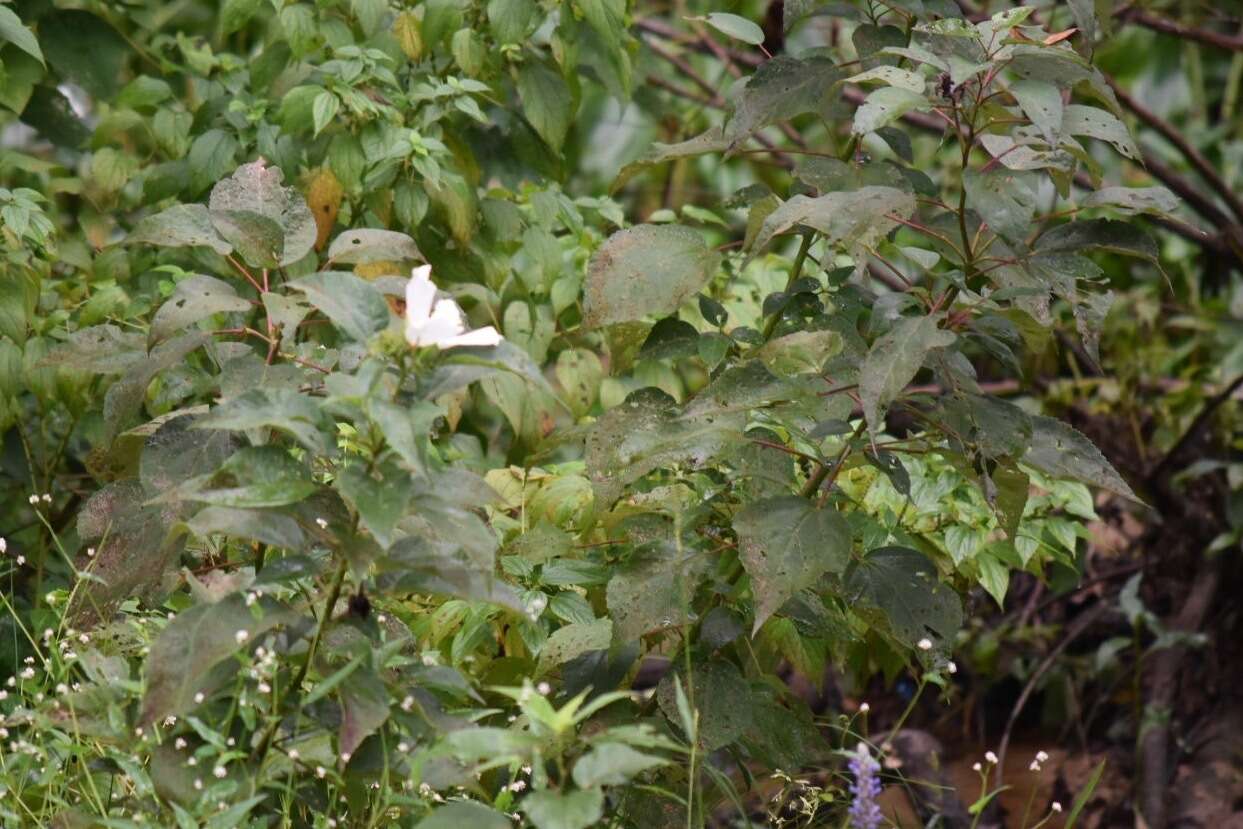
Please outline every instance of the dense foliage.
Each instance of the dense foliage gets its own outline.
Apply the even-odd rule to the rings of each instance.
[[[819,685],[832,665],[850,688],[911,677],[915,696],[954,697],[958,658],[987,662],[987,640],[964,615],[1003,606],[1017,579],[1073,591],[1084,573],[1098,506],[1140,517],[1193,502],[1180,488],[1238,483],[1238,462],[1197,448],[1236,387],[1240,207],[1228,188],[1206,196],[1135,140],[1126,110],[1148,112],[1098,66],[1114,34],[1099,2],[983,11],[943,0],[785,4],[784,21],[760,29],[761,8],[683,9],[666,17],[613,0],[472,0],[75,4],[33,0],[0,7],[0,104],[11,113],[0,163],[0,401],[3,571],[0,821],[7,826],[254,826],[687,827],[764,815],[775,825],[864,825],[858,793],[885,741],[859,712],[816,716],[782,679],[788,667]],[[1122,605],[1134,633],[1110,651],[1195,644],[1145,608],[1133,581]],[[1196,520],[1210,553],[1239,545],[1238,499],[1226,493]],[[1080,400],[1086,375],[1111,426],[1079,430],[1057,415]],[[1159,326],[1166,295],[1199,297],[1214,293],[1185,326]],[[1149,421],[1137,426],[1151,376],[1184,378]],[[1117,449],[1119,423],[1146,435],[1157,460],[1134,463]],[[1214,236],[1189,224],[1178,196],[1220,227]],[[790,775],[817,768],[833,772],[813,793]],[[1243,62],[1228,63],[1236,99]],[[1137,161],[1171,188],[1141,179]]]

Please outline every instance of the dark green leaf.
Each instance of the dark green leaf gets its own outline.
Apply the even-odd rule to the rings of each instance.
[[[956,341],[956,336],[951,332],[938,328],[939,315],[902,318],[891,330],[874,342],[860,369],[859,380],[859,393],[870,430],[875,434],[884,430],[884,412],[888,405],[899,396],[919,371],[930,350],[951,345]]]
[[[705,751],[714,751],[733,743],[748,727],[752,721],[751,690],[735,665],[723,660],[711,660],[696,664],[692,667],[690,679],[680,670],[666,674],[657,688],[657,698],[660,708],[671,723],[678,723],[682,720],[677,710],[675,678],[680,679],[690,703],[699,714],[698,731],[698,743]]]
[[[350,273],[329,271],[312,274],[290,282],[289,286],[304,293],[308,301],[325,315],[347,336],[359,342],[366,342],[373,336],[388,327],[391,316],[389,307],[383,296],[373,285]]]
[[[929,560],[915,550],[899,547],[886,547],[872,551],[846,573],[846,589],[849,602],[882,611],[893,636],[908,647],[916,648],[921,640],[928,639],[944,653],[954,645],[954,637],[962,622],[961,602],[952,588],[940,582],[935,568]]]
[[[844,518],[833,508],[817,508],[805,498],[786,496],[752,502],[734,517],[733,524],[738,536],[742,562],[750,578],[756,606],[753,633],[790,598],[801,589],[814,587],[823,574],[843,572],[850,561],[851,535]]]
[[[232,286],[213,277],[202,275],[194,275],[177,284],[172,294],[158,310],[152,320],[148,335],[149,346],[164,340],[183,329],[217,313],[228,312],[246,312],[252,307],[250,302],[238,296]]]
[[[125,239],[126,243],[143,243],[171,247],[194,246],[207,246],[223,256],[232,252],[233,246],[220,237],[212,223],[208,209],[204,205],[190,204],[186,205],[176,205],[161,212],[147,217],[140,221]]]
[[[195,428],[243,430],[274,428],[287,432],[312,451],[330,455],[335,449],[334,434],[319,407],[313,399],[286,388],[255,388],[216,407],[208,414],[196,422]]]
[[[1032,416],[1033,431],[1031,445],[1022,459],[1023,462],[1053,477],[1069,478],[1104,489],[1135,501],[1139,500],[1128,484],[1088,438],[1071,426],[1051,417]]]
[[[296,190],[282,186],[282,171],[276,167],[267,167],[263,160],[240,166],[229,178],[221,180],[212,190],[208,204],[213,223],[222,236],[235,245],[251,265],[258,267],[292,264],[311,251],[317,238],[317,230],[314,218],[304,199]]]

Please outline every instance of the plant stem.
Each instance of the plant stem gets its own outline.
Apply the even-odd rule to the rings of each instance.
[[[800,277],[802,269],[807,258],[814,234],[810,231],[805,231],[786,285],[786,291],[789,291]],[[765,323],[763,331],[763,338],[766,342],[771,337],[782,313],[778,312],[772,315]]]

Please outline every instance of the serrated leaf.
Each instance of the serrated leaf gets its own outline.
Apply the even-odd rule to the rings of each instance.
[[[139,722],[148,726],[170,715],[182,715],[195,707],[195,693],[212,691],[210,679],[214,668],[239,650],[245,642],[251,642],[267,630],[292,620],[293,613],[272,601],[259,602],[252,611],[241,595],[235,594],[213,604],[199,604],[182,611],[164,629],[156,640],[146,661],[147,680]]]
[[[328,91],[324,91],[316,95],[312,103],[312,114],[313,136],[317,136],[325,128],[329,125],[336,116],[340,108],[340,99],[334,94]]]
[[[844,518],[833,508],[816,508],[808,499],[792,496],[783,496],[752,502],[734,517],[733,524],[738,536],[742,562],[750,578],[756,606],[753,633],[759,630],[765,621],[801,589],[814,587],[823,574],[843,572],[850,561],[851,535]]]
[[[687,685],[687,699],[698,713],[698,734],[700,746],[707,751],[715,751],[735,741],[750,725],[752,718],[750,702],[751,692],[747,682],[733,663],[718,659],[694,663],[689,683],[682,670],[666,674],[657,688],[656,696],[659,706],[671,723],[677,723],[682,719],[678,713],[675,679]]]
[[[859,262],[868,248],[874,245],[898,224],[888,214],[904,217],[915,209],[914,194],[890,187],[868,186],[857,190],[830,193],[814,198],[799,194],[783,203],[765,218],[752,246],[752,255],[766,247],[773,237],[797,225],[810,227],[824,234],[826,243],[843,248]]]
[[[539,653],[538,675],[591,651],[607,649],[611,645],[613,624],[607,617],[586,623],[572,623],[559,628],[548,637]]]
[[[809,112],[815,112],[828,103],[829,93],[842,75],[832,61],[822,58],[798,59],[784,55],[777,55],[760,66],[749,79],[736,98],[733,112],[724,127],[724,137],[731,152],[738,149],[748,137],[765,126]]]
[[[1044,416],[1032,416],[1033,429],[1031,446],[1022,458],[1023,462],[1052,477],[1073,479],[1117,494],[1138,502],[1138,498],[1130,487],[1098,449],[1085,435],[1059,420]]]
[[[242,508],[266,508],[284,506],[300,502],[316,491],[317,487],[305,466],[293,458],[283,449],[273,446],[251,446],[237,451],[215,472],[191,478],[179,486],[159,492],[151,503],[188,500],[198,501],[219,506]]]
[[[1085,248],[1145,259],[1157,264],[1159,255],[1159,249],[1154,239],[1134,224],[1105,219],[1068,221],[1045,232],[1036,243],[1035,249],[1038,254],[1081,254]]]
[[[195,428],[242,430],[274,428],[287,432],[310,450],[323,454],[332,454],[335,447],[333,440],[334,432],[314,399],[287,388],[255,388],[216,407],[209,413],[196,421]]]
[[[720,260],[719,254],[708,247],[698,232],[679,225],[642,225],[614,233],[592,257],[584,290],[584,325],[593,328],[641,319],[647,315],[671,315],[714,275]]]
[[[177,283],[171,296],[160,306],[152,320],[148,335],[148,345],[151,346],[200,321],[217,313],[249,311],[252,306],[250,302],[238,296],[233,287],[213,277],[196,274]]]
[[[353,463],[338,472],[336,486],[344,498],[357,512],[362,524],[383,548],[387,548],[393,542],[393,532],[398,522],[405,516],[413,491],[410,475],[392,462],[380,464],[370,475],[362,463]]]
[[[940,582],[935,567],[926,557],[914,550],[901,547],[884,547],[872,551],[848,571],[845,580],[846,594],[851,605],[856,603],[882,611],[894,638],[914,649],[922,639],[929,638],[940,651],[945,652],[952,648],[955,635],[962,623],[962,609],[960,599],[950,586]]]
[[[247,509],[217,506],[208,506],[198,511],[184,526],[196,536],[203,539],[216,534],[255,541],[275,547],[291,550],[299,550],[305,542],[304,533],[295,519],[282,513],[266,509]]]
[[[952,332],[937,328],[942,315],[937,315],[902,318],[891,330],[874,342],[860,369],[859,378],[859,392],[868,426],[874,435],[884,430],[884,411],[891,402],[898,397],[919,371],[929,351],[935,348],[951,346],[957,339]]]

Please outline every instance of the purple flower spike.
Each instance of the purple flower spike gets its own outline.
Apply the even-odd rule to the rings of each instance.
[[[878,776],[881,766],[873,757],[865,744],[861,741],[848,762],[848,768],[855,780],[850,787],[852,802],[848,811],[853,829],[879,829],[883,821],[883,816],[877,801],[881,791],[881,786]]]

